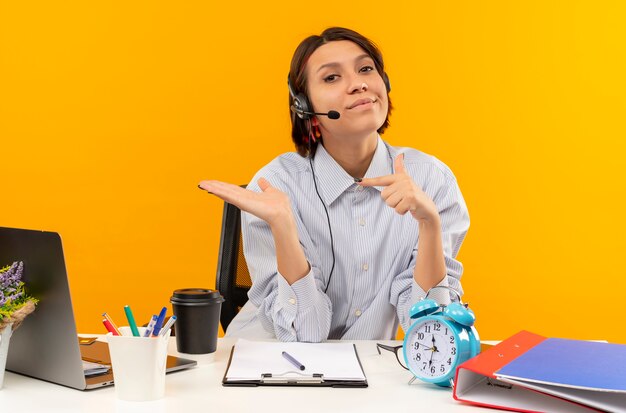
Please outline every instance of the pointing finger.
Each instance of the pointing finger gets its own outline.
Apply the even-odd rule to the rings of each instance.
[[[396,174],[405,174],[406,170],[404,166],[404,154],[400,154],[395,158],[394,163],[394,169]]]
[[[392,175],[385,175],[387,176],[383,176],[374,178],[365,178],[359,183],[358,184],[362,186],[368,187],[375,186],[386,186],[390,185],[395,182],[396,178]]]

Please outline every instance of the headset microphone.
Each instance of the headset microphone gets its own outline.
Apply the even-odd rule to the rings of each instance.
[[[296,113],[297,114],[303,119],[303,115],[310,115],[308,116],[315,115],[326,116],[330,119],[331,119],[335,120],[340,118],[340,114],[338,111],[332,110],[326,113],[309,112],[296,107],[296,105],[292,105],[291,108],[292,112]]]

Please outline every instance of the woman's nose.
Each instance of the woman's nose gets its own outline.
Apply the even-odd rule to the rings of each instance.
[[[368,90],[368,85],[364,82],[356,82],[351,88],[351,93],[363,92]]]

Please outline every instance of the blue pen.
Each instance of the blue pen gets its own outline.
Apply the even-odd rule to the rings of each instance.
[[[123,307],[128,321],[129,322],[129,326],[132,332],[133,336],[138,337],[140,336],[133,314],[129,306],[127,305]]]
[[[157,320],[157,315],[153,315],[147,326],[145,331],[143,337],[150,337]]]
[[[167,308],[163,307],[158,317],[152,333],[153,336],[158,336],[159,333],[163,325],[163,324],[167,310]]]
[[[298,361],[286,352],[284,350],[282,353],[282,356],[288,360],[291,363],[300,370],[305,370],[305,366],[303,365]]]

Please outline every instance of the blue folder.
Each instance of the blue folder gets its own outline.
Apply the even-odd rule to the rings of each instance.
[[[555,338],[547,338],[530,348],[495,372],[495,378],[511,384],[574,402],[587,407],[615,413],[620,412],[626,413],[626,345]]]
[[[626,392],[626,345],[555,338],[549,338],[532,348],[499,370],[496,375],[510,378],[584,389],[603,391],[619,391]]]

